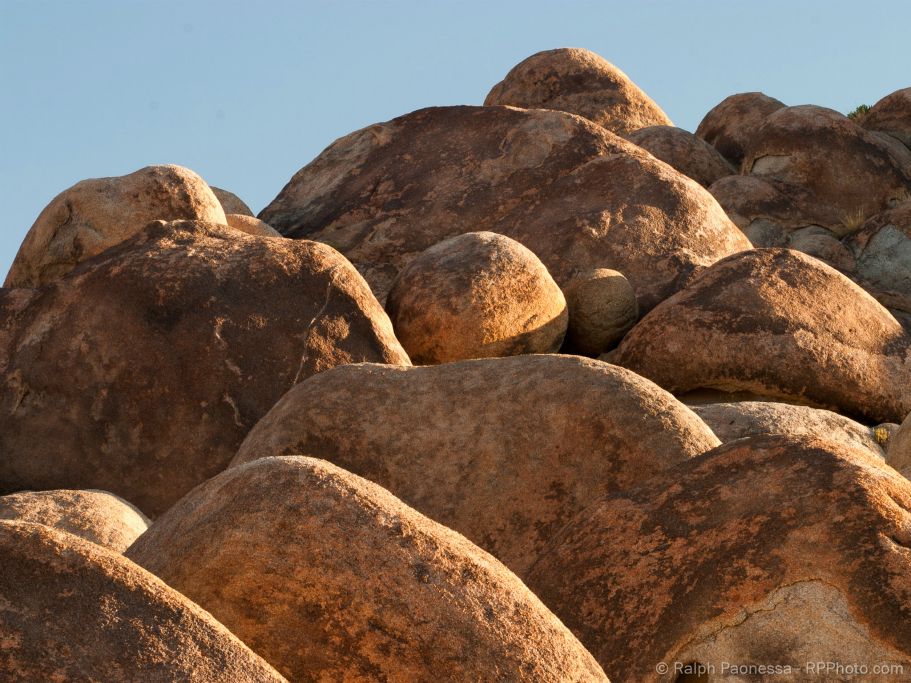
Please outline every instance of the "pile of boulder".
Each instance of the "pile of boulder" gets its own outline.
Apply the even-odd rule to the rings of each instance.
[[[257,217],[239,197],[178,166],[149,166],[126,176],[82,181],[53,198],[28,232],[0,291],[0,671],[2,680],[209,681],[606,681],[759,680],[765,674],[812,681],[821,661],[883,681],[911,677],[911,146],[911,89],[897,90],[854,119],[815,105],[788,106],[759,92],[732,95],[709,111],[694,134],[681,129],[618,68],[586,49],[559,49],[533,55],[512,69],[479,106],[432,107],[364,128],[337,140],[297,173]]]

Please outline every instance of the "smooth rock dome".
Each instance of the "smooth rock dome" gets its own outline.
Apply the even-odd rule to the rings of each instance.
[[[708,112],[698,126],[695,135],[713,146],[734,168],[739,170],[747,147],[756,131],[766,118],[775,111],[785,107],[783,102],[759,92],[748,92],[728,96]]]
[[[654,156],[707,188],[721,178],[735,174],[736,170],[714,147],[687,131],[676,127],[659,125],[640,129],[627,136],[628,140],[648,151]]]

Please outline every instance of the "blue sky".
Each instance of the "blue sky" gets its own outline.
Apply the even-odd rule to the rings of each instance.
[[[258,211],[276,195],[291,176],[339,135],[425,106],[482,102],[489,88],[520,60],[539,50],[568,46],[591,48],[622,69],[662,106],[677,125],[693,131],[705,112],[730,93],[759,89],[790,104],[815,103],[844,112],[911,84],[910,2],[783,2],[776,1],[619,2],[438,2],[433,0],[369,2],[93,1],[0,0],[0,205],[4,207],[0,240],[0,270],[7,270],[24,235],[42,208],[58,193],[82,178],[120,175],[154,163],[178,163],[196,171],[212,184],[234,191]]]

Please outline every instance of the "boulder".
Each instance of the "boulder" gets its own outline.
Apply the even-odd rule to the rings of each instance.
[[[237,214],[228,214],[226,217],[226,223],[231,227],[251,235],[269,237],[281,237],[280,233],[264,222],[252,216]]]
[[[636,484],[659,470],[715,447],[720,441],[695,414],[653,384],[621,368],[579,357],[539,355],[480,360],[406,369],[369,364],[340,367],[312,378],[286,394],[247,436],[231,466],[268,456],[304,454],[324,459],[383,486],[422,513],[464,534],[521,576],[546,542],[564,523],[598,495]]]
[[[523,245],[507,237],[488,232],[475,232],[456,236],[435,244],[405,266],[394,281],[385,306],[397,336],[413,362],[420,364],[442,363],[465,359],[516,355],[526,353],[552,353],[559,350],[567,328],[567,308],[563,294],[539,259]]]
[[[588,356],[597,356],[614,346],[638,320],[638,306],[634,290],[626,278],[619,272],[608,269],[595,269],[579,274],[570,281],[564,291],[569,312],[567,343],[572,350]]]
[[[867,218],[908,197],[911,190],[911,150],[882,140],[839,113],[822,107],[806,105],[779,109],[768,116],[753,136],[746,150],[742,168],[743,172],[803,187],[811,193],[817,203],[828,205],[842,214],[840,225],[827,224],[825,216],[807,215],[806,219],[842,235],[853,231]]]
[[[180,221],[153,223],[137,235],[93,258],[51,285],[35,290],[0,289],[0,494],[30,489],[99,488],[127,498],[151,517],[161,513],[194,486],[226,467],[246,433],[291,386],[315,373],[339,364],[363,361],[409,363],[386,316],[362,278],[342,256],[324,244],[248,236],[227,226]]]
[[[665,162],[683,174],[695,180],[704,187],[708,187],[721,178],[735,174],[736,170],[714,147],[691,133],[680,128],[664,125],[657,125],[638,130],[627,136],[628,140],[645,149],[657,158]]]
[[[713,146],[734,168],[739,169],[743,160],[745,150],[749,145],[752,137],[768,115],[786,106],[781,102],[760,92],[748,92],[731,95],[723,100],[706,114],[697,128],[695,135]]]
[[[911,88],[905,88],[896,91],[879,100],[861,117],[859,122],[865,129],[887,134],[898,140],[907,147],[911,147]]]
[[[699,389],[751,392],[768,400],[781,399],[828,409],[869,422],[897,421],[911,410],[908,361],[909,339],[896,319],[870,295],[838,271],[813,258],[788,249],[758,249],[737,254],[718,263],[695,278],[687,288],[658,306],[626,335],[612,361],[641,374],[677,395]]]
[[[229,470],[196,488],[155,523],[127,552],[128,556],[204,607],[287,677],[293,680],[607,681],[602,670],[572,635],[509,570],[461,536],[414,511],[380,487],[321,460],[294,456],[263,459]]]
[[[856,271],[856,261],[849,248],[832,232],[819,226],[810,226],[791,232],[786,246],[814,257],[845,273],[852,274]]]
[[[443,239],[468,232],[489,231],[514,238],[535,253],[561,287],[577,274],[598,267],[621,271],[634,286],[642,313],[681,287],[694,273],[722,257],[751,246],[706,190],[638,147],[581,118],[563,112],[495,107],[443,107],[421,110],[383,124],[374,125],[340,139],[296,175],[259,217],[287,237],[306,237],[331,244],[348,257],[364,275],[379,300],[384,302],[394,277],[414,257]]]
[[[255,215],[248,205],[236,195],[233,193],[210,185],[210,188],[218,200],[226,215],[232,214],[248,216],[253,216]]]
[[[36,523],[0,521],[0,657],[3,681],[29,683],[36,681],[142,681],[152,683],[169,683],[173,681],[225,681],[280,682],[286,680],[206,612],[153,575],[117,553],[57,529]]]
[[[860,230],[846,239],[846,244],[856,258],[857,274],[862,284],[876,296],[883,294],[892,297],[889,301],[880,300],[888,307],[892,302],[911,301],[911,200],[873,216],[864,223]],[[910,312],[911,306],[900,306]]]
[[[767,677],[785,680],[845,680],[834,670],[808,670],[809,663],[828,662],[865,667],[870,674],[878,664],[889,663],[911,670],[911,623],[905,616],[911,608],[911,537],[908,533],[911,484],[867,451],[819,439],[767,436],[733,442],[660,473],[640,487],[606,497],[572,520],[532,569],[529,584],[617,680],[656,681],[689,680],[678,667],[690,664],[718,674],[707,680],[768,680],[756,672],[723,673],[724,665],[781,667]]]
[[[806,440],[825,439],[853,448],[864,448],[881,459],[885,457],[884,443],[888,440],[888,434],[878,435],[875,428],[864,425],[831,411],[793,404],[765,401],[737,401],[721,403],[689,404],[690,408],[707,424],[723,443],[754,436],[782,434]]]
[[[911,479],[911,412],[910,414],[902,421],[898,430],[891,434],[888,440],[886,451],[886,462],[907,478]]]
[[[671,121],[655,102],[649,97],[619,69],[594,52],[576,48],[563,48],[539,52],[522,61],[511,70],[502,81],[494,86],[484,101],[485,106],[507,105],[529,109],[546,109],[564,111],[582,116],[619,135],[624,136],[639,129],[654,125],[671,126]]]
[[[146,167],[125,176],[84,180],[58,195],[41,213],[23,241],[4,283],[5,287],[36,287],[60,278],[82,262],[136,234],[151,221],[183,219],[225,223],[225,212],[204,180],[188,169],[172,165]]]
[[[72,534],[117,552],[122,552],[149,527],[150,520],[131,504],[108,492],[95,490],[53,490],[49,491],[24,491],[0,497],[0,520],[14,520],[43,524]]]

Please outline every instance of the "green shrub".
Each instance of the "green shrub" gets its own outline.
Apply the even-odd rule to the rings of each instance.
[[[849,119],[856,120],[860,118],[870,110],[870,105],[862,104],[846,115]]]

